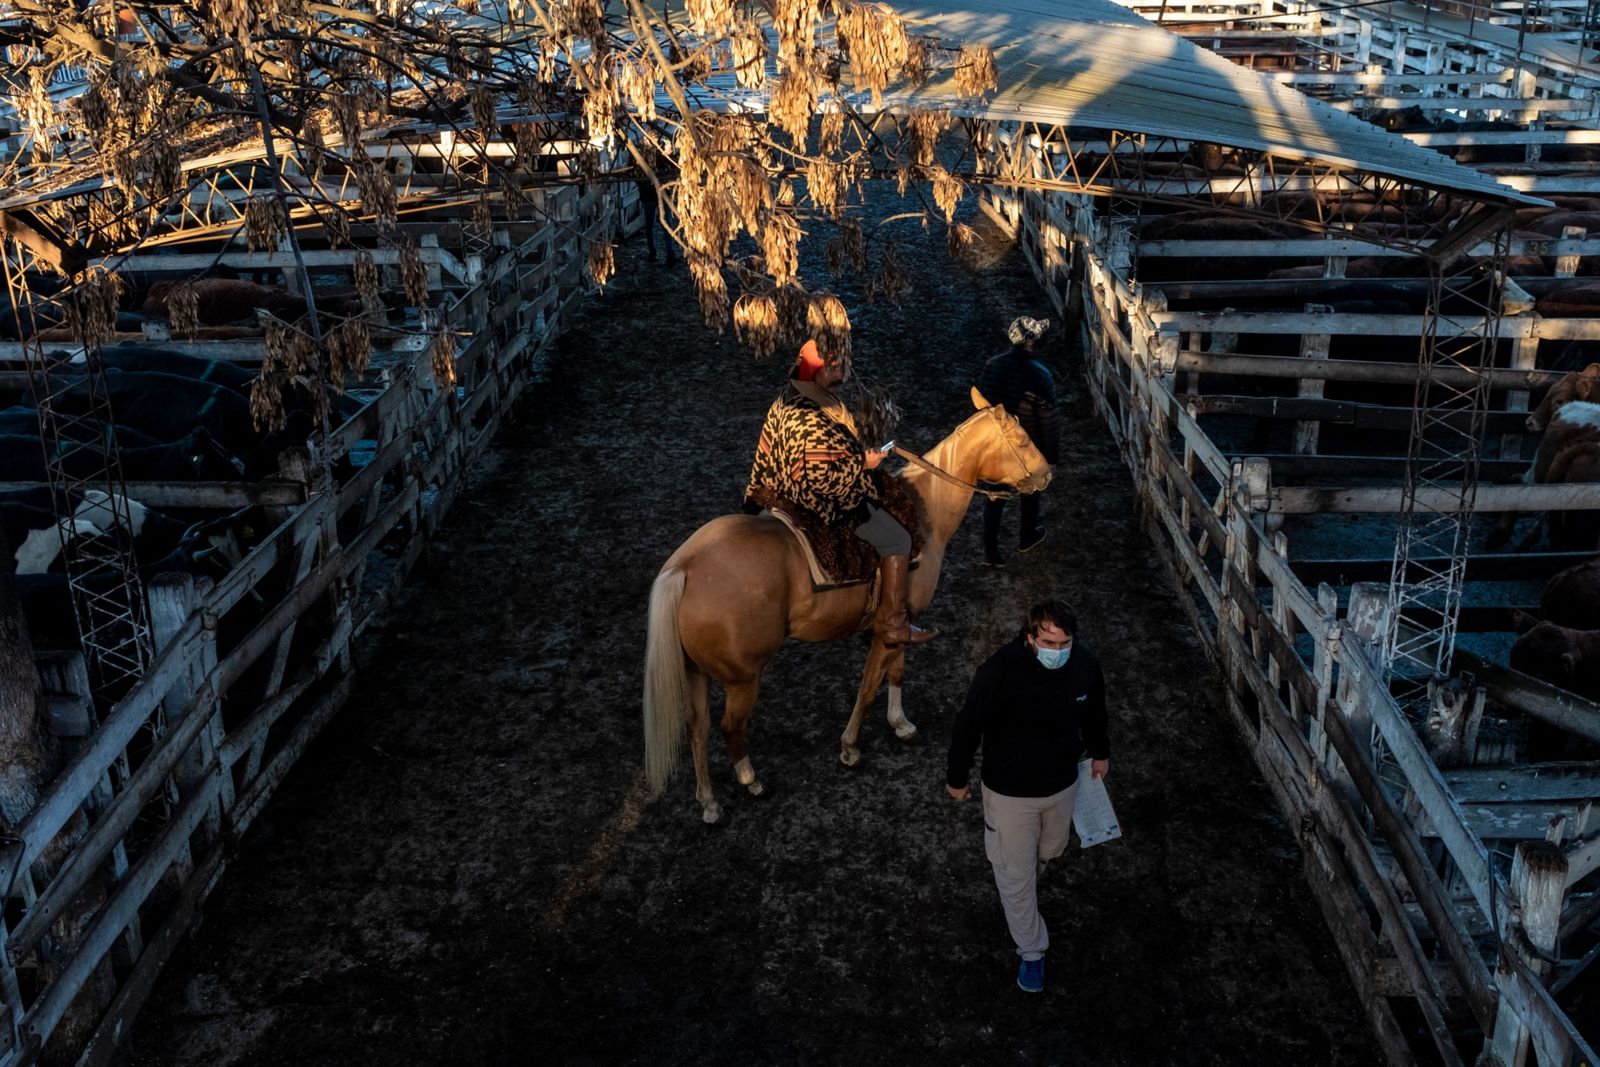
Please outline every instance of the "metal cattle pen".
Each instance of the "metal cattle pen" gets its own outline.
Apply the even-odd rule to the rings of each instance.
[[[1542,317],[1530,305],[1500,319],[1475,368],[1329,357],[1330,338],[1470,334],[1478,326],[1449,324],[1448,316],[1332,313],[1317,298],[1342,286],[1349,257],[1418,254],[1356,239],[1357,224],[1273,240],[1140,240],[1137,210],[1103,196],[1141,190],[1075,187],[1062,163],[1085,148],[1066,132],[1019,124],[999,137],[985,209],[1017,237],[1051,301],[1081,332],[1089,388],[1137,483],[1143,522],[1177,581],[1186,610],[1218,664],[1225,701],[1285,814],[1300,827],[1308,875],[1383,1047],[1394,1062],[1414,1061],[1405,1020],[1420,1017],[1433,1037],[1433,1054],[1449,1064],[1482,1051],[1501,1062],[1593,1063],[1595,1053],[1557,1000],[1596,956],[1582,950],[1599,910],[1600,827],[1594,820],[1600,773],[1595,763],[1521,765],[1499,726],[1535,718],[1592,741],[1600,740],[1600,706],[1463,651],[1454,665],[1473,674],[1449,682],[1412,672],[1428,691],[1422,715],[1397,698],[1384,642],[1416,636],[1391,597],[1391,559],[1298,559],[1283,528],[1300,515],[1400,514],[1409,507],[1459,507],[1459,481],[1437,488],[1411,483],[1403,454],[1326,455],[1319,447],[1319,429],[1342,424],[1405,435],[1414,418],[1406,406],[1324,397],[1325,382],[1411,388],[1428,377],[1484,391],[1478,405],[1437,411],[1440,422],[1481,420],[1480,436],[1507,437],[1497,458],[1473,460],[1477,511],[1522,513],[1596,507],[1600,486],[1510,484],[1525,467],[1514,446],[1530,394],[1560,376],[1538,368],[1539,340],[1600,338],[1600,319]],[[1189,185],[1191,207],[1246,209],[1294,188],[1282,174],[1234,184],[1232,202],[1218,197],[1220,182],[1174,177],[1190,146],[1178,141],[1120,146],[1167,174],[1168,205]],[[1167,258],[1315,262],[1320,278],[1139,281]],[[1461,581],[1540,578],[1591,554],[1501,554],[1460,557]],[[1213,431],[1221,414],[1291,421],[1293,447],[1267,456],[1219,442]],[[1557,257],[1557,275],[1570,277],[1595,250],[1582,232],[1547,241],[1466,242],[1466,253]],[[1302,303],[1284,311],[1174,310],[1185,301],[1245,302],[1263,297]],[[1223,383],[1288,381],[1294,396],[1200,389],[1220,376]],[[1291,338],[1298,355],[1241,352],[1240,336]],[[1488,608],[1460,608],[1461,630],[1497,628]],[[1542,174],[1507,182],[1540,195],[1551,188]],[[1566,115],[1591,103],[1545,101],[1541,110]],[[1548,291],[1559,279],[1521,279],[1533,293]],[[1566,174],[1559,189],[1584,188],[1588,178]],[[1393,282],[1421,297],[1426,279]],[[1565,131],[1561,143],[1583,143],[1589,131]],[[1492,71],[1482,83],[1512,84]],[[1531,135],[1532,155],[1548,131]]]
[[[1180,336],[1161,322],[1160,299],[1107,263],[1103,250],[1121,243],[1080,232],[1063,235],[1083,273],[1070,282],[1080,309],[1090,392],[1138,484],[1144,521],[1172,572],[1191,620],[1219,664],[1227,704],[1284,812],[1300,827],[1310,884],[1317,893],[1381,1042],[1396,1063],[1414,1059],[1387,998],[1413,998],[1443,1046],[1452,1044],[1448,999],[1460,995],[1495,1047],[1515,1048],[1519,1032],[1531,1034],[1544,1062],[1565,1064],[1593,1054],[1547,990],[1549,959],[1560,933],[1593,918],[1592,874],[1600,864],[1600,839],[1590,834],[1561,849],[1540,840],[1518,840],[1509,874],[1494,864],[1484,839],[1503,835],[1485,801],[1544,800],[1549,810],[1582,809],[1584,832],[1597,777],[1574,770],[1563,791],[1540,791],[1537,774],[1501,767],[1472,770],[1485,697],[1600,739],[1600,708],[1505,670],[1481,672],[1487,690],[1460,696],[1440,687],[1435,699],[1442,710],[1454,698],[1454,712],[1431,717],[1420,735],[1394,698],[1382,672],[1381,643],[1390,625],[1386,585],[1358,585],[1341,600],[1331,584],[1303,582],[1276,523],[1287,513],[1308,510],[1399,510],[1401,487],[1336,489],[1274,485],[1271,460],[1230,456],[1214,443],[1198,421],[1203,412],[1176,388]],[[1061,211],[1046,194],[992,192],[996,213],[1015,224],[1059,307],[1068,304],[1066,271],[1047,248]],[[1594,504],[1594,488],[1514,486],[1479,489],[1479,505],[1500,510],[1538,510]],[[1384,777],[1369,740],[1377,733],[1403,776],[1398,784]],[[1498,792],[1465,792],[1468,785],[1492,780],[1509,784]]]
[[[351,642],[382,613],[425,550],[493,435],[533,380],[575,302],[593,290],[584,268],[587,249],[638,227],[640,206],[629,185],[571,184],[527,191],[545,223],[500,221],[492,242],[479,240],[468,223],[470,207],[437,209],[398,226],[400,237],[416,242],[434,305],[429,326],[455,335],[454,384],[438,383],[424,334],[373,323],[373,352],[360,410],[303,449],[286,452],[278,477],[256,483],[126,482],[127,494],[151,505],[201,509],[260,508],[270,529],[217,581],[177,573],[155,578],[147,591],[155,657],[113,707],[97,709],[81,653],[40,653],[52,729],[71,756],[0,858],[7,882],[0,963],[0,1064],[33,1063],[75,1000],[90,990],[106,1006],[77,1056],[80,1063],[108,1063],[163,966],[223,871],[229,846],[245,831],[356,682]],[[201,245],[202,251],[126,258],[123,269],[183,272],[221,262],[242,271],[280,272],[290,264],[287,252],[245,252]],[[215,329],[210,337],[179,341],[150,323],[151,347],[254,365],[264,356],[260,330]],[[365,254],[382,270],[395,270],[395,253],[358,248],[307,252],[319,278],[347,276]],[[0,384],[23,388],[31,373],[21,345],[0,345]],[[64,833],[73,842],[47,878],[35,863]],[[52,930],[65,921],[79,934],[62,949]]]

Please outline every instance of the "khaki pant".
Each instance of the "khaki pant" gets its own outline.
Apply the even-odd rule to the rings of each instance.
[[[1037,905],[1037,878],[1040,863],[1059,857],[1068,845],[1077,782],[1052,796],[1035,798],[1010,797],[983,788],[982,798],[985,826],[985,850],[991,863],[1010,933],[1023,960],[1041,959],[1049,945],[1048,931]]]

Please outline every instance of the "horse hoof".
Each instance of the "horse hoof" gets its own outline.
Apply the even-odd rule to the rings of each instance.
[[[908,722],[901,726],[897,726],[894,731],[897,738],[908,743],[918,737],[918,728]]]
[[[750,759],[746,757],[739,760],[734,767],[735,775],[739,784],[748,788],[758,784],[757,776]]]
[[[751,796],[763,802],[770,800],[774,795],[774,791],[763,783],[758,780],[749,784],[747,788]]]
[[[705,808],[702,813],[702,818],[705,825],[710,826],[717,826],[721,825],[723,816],[719,805],[712,805]]]
[[[848,767],[855,767],[860,761],[860,753],[856,748],[841,748],[840,757],[841,763]]]

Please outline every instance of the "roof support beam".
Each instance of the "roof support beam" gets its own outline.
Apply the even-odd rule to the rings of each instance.
[[[36,259],[48,264],[61,273],[70,277],[80,272],[87,265],[88,255],[82,248],[61,238],[51,228],[35,219],[30,212],[0,211],[0,233],[14,240],[29,250]]]

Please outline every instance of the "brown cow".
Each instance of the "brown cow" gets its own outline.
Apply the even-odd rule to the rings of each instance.
[[[1578,227],[1590,232],[1600,231],[1600,212],[1564,210],[1550,212],[1525,224],[1518,224],[1520,228],[1543,235],[1547,238],[1560,238],[1563,230],[1568,227]]]
[[[1538,406],[1527,416],[1526,425],[1529,432],[1541,432],[1549,425],[1553,417],[1563,406],[1574,401],[1589,401],[1600,393],[1600,363],[1591,363],[1582,370],[1569,373],[1552,386]]]
[[[1528,432],[1543,432],[1534,461],[1522,480],[1527,485],[1600,482],[1600,402],[1600,363],[1593,363],[1582,370],[1569,373],[1552,386],[1538,406],[1524,420]],[[1600,547],[1600,513],[1588,511],[1559,511],[1547,514],[1552,549],[1578,552]],[[1509,540],[1516,522],[1516,513],[1505,513],[1485,544],[1495,549]],[[1521,545],[1525,550],[1539,537],[1537,528]]]
[[[174,289],[183,285],[192,286],[196,293],[198,322],[201,326],[222,325],[243,318],[253,318],[257,309],[268,310],[276,316],[288,320],[297,319],[306,312],[306,300],[280,288],[263,285],[240,279],[204,278],[191,281],[163,281],[152,284],[143,308],[146,315],[169,316],[168,302]]]
[[[1520,635],[1511,652],[1510,663],[1512,668],[1591,700],[1600,700],[1600,630],[1573,628],[1542,620],[1512,608],[1513,629]]]
[[[1537,300],[1535,306],[1539,316],[1546,318],[1585,318],[1600,317],[1600,283],[1570,285],[1541,295]]]
[[[1510,667],[1588,700],[1600,700],[1600,630],[1577,629],[1538,619],[1512,608],[1512,628],[1520,635],[1510,652]],[[1593,759],[1600,751],[1600,746],[1537,719],[1529,719],[1528,758],[1536,762],[1554,759]]]
[[[1544,428],[1530,476],[1532,484],[1600,483],[1600,402],[1600,364],[1591,364],[1585,369],[1565,376],[1550,391],[1526,422],[1531,429]],[[1600,512],[1567,510],[1548,513],[1551,548],[1561,551],[1582,551],[1600,548]]]
[[[1600,627],[1600,557],[1568,568],[1553,576],[1547,583],[1541,597],[1540,611],[1544,620],[1563,626],[1584,630]]]

